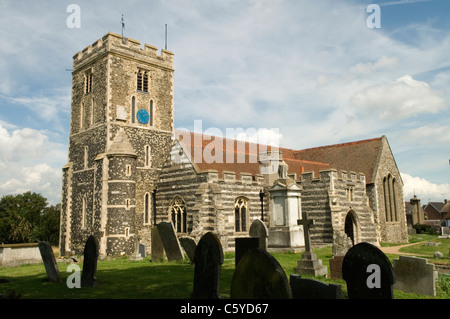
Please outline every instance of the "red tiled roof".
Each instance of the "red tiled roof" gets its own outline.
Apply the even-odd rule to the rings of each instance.
[[[331,168],[364,173],[366,178],[366,183],[371,184],[374,177],[374,170],[382,144],[382,137],[378,138],[370,139],[359,141],[306,149],[294,152],[296,159],[311,160],[328,163]]]
[[[294,153],[296,151],[290,149],[273,147],[269,145],[265,145],[214,136],[209,136],[196,133],[180,132],[179,139],[185,146],[189,148],[191,159],[196,164],[200,171],[215,170],[219,171],[219,177],[221,177],[223,171],[231,171],[236,173],[236,178],[241,173],[249,173],[253,175],[260,174],[260,170],[258,160],[258,154],[267,150],[278,150],[282,152],[282,157],[288,166],[288,174],[297,174],[297,178],[304,172],[314,171],[316,177],[320,170],[329,168],[329,164],[308,160],[303,160],[295,158]],[[211,155],[211,160],[205,159],[204,154]],[[186,141],[185,138],[191,139]]]

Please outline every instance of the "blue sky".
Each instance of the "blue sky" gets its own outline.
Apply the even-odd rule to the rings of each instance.
[[[213,127],[225,132],[226,128],[254,128],[260,132],[277,132],[282,147],[300,149],[377,137],[387,136],[405,185],[405,198],[410,199],[415,191],[423,203],[450,198],[450,55],[450,0],[412,1],[401,0],[371,1],[228,0],[92,1],[50,1],[0,0],[0,183],[0,195],[20,193],[29,190],[43,194],[53,205],[61,200],[61,169],[67,162],[67,149],[70,120],[71,72],[73,55],[109,32],[121,33],[121,14],[125,17],[125,36],[164,49],[164,25],[168,25],[168,49],[175,53],[175,127],[194,130],[194,120],[202,120],[203,129]],[[72,2],[80,7],[81,28],[68,28],[66,21],[70,14],[65,10]],[[381,28],[369,28],[367,6],[377,3],[380,7]]]

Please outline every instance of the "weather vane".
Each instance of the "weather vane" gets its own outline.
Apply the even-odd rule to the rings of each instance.
[[[125,26],[123,13],[121,19],[122,33],[122,39],[123,37],[123,33]]]

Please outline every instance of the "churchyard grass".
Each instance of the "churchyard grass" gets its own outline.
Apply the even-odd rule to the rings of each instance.
[[[130,261],[125,257],[115,259],[99,260],[97,267],[97,286],[93,288],[67,288],[66,279],[72,274],[67,272],[68,263],[58,263],[62,282],[58,284],[47,282],[45,270],[43,264],[26,265],[15,267],[0,267],[0,279],[5,279],[11,282],[0,284],[0,294],[7,294],[11,291],[24,299],[54,299],[83,299],[87,298],[116,299],[183,299],[190,298],[193,288],[194,266],[186,259],[180,262],[150,262],[148,257],[138,261]],[[220,296],[225,299],[230,297],[230,287],[235,267],[234,253],[225,253],[221,273]],[[301,254],[286,252],[284,253],[273,253],[273,255],[283,267],[288,278],[294,271]],[[437,299],[450,299],[450,276],[440,275],[437,285]],[[331,246],[313,250],[328,268],[329,260],[332,256]],[[394,299],[428,299],[432,297],[402,292],[394,289]],[[342,288],[342,299],[347,295],[345,280],[333,280],[322,277],[315,278],[304,275],[303,278],[312,278],[323,282],[340,284]],[[397,259],[398,255],[387,254],[389,260]],[[421,253],[429,254],[428,248],[422,247]],[[443,242],[437,247],[431,248],[442,248],[447,242]],[[445,258],[438,261],[441,263],[449,258]],[[77,263],[82,269],[82,261]],[[434,258],[430,258],[430,262],[435,262]],[[436,235],[433,240],[438,240]]]

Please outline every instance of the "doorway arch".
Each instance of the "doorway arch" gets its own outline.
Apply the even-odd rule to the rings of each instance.
[[[347,214],[345,218],[344,230],[346,235],[351,239],[353,245],[357,244],[359,241],[359,232],[358,219],[356,214],[354,211],[350,210]]]

